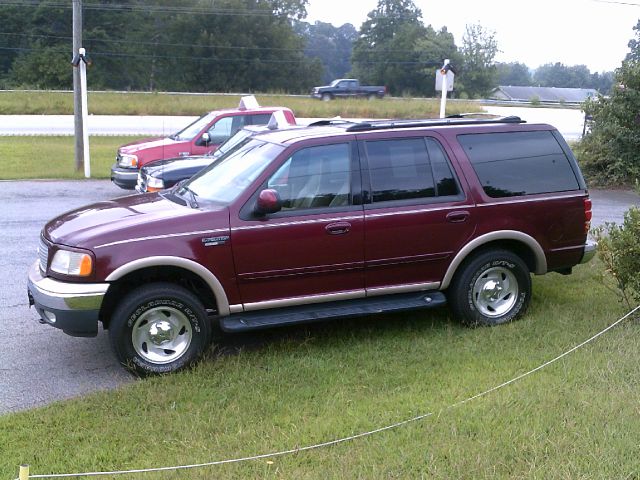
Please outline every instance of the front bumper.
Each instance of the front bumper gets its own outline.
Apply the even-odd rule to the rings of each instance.
[[[29,269],[28,282],[28,290],[29,304],[35,307],[43,322],[60,329],[71,336],[97,336],[99,313],[105,295],[109,286],[109,283],[85,284],[68,283],[41,276],[38,260]]]
[[[119,187],[124,189],[131,190],[135,188],[138,178],[138,169],[131,168],[127,168],[119,167],[117,163],[114,163],[111,168],[111,181]]]
[[[597,251],[597,244],[596,240],[588,239],[585,245],[584,250],[583,256],[580,262],[582,264],[586,263],[592,260],[595,255]]]

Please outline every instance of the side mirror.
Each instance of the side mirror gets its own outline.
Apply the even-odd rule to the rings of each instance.
[[[208,145],[211,141],[210,133],[206,132],[204,133],[203,133],[201,137],[201,141],[204,145]]]
[[[265,189],[260,192],[257,200],[256,205],[254,212],[260,216],[276,213],[282,209],[282,203],[280,197],[277,191],[273,189]]]

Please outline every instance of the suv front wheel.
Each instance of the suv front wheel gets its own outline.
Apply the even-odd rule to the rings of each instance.
[[[121,363],[135,374],[144,375],[173,372],[189,366],[200,357],[209,344],[211,337],[212,329],[204,308],[198,298],[185,288],[167,283],[156,283],[138,288],[124,298],[114,312],[109,329],[109,335],[112,348]]]
[[[486,325],[491,326],[510,322],[524,313],[528,306],[531,294],[531,281],[528,267],[520,257],[506,250],[492,249],[481,253],[465,261],[456,274],[448,293],[449,301],[454,315],[464,323],[471,326]]]

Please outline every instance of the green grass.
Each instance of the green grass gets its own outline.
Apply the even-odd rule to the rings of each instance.
[[[0,136],[0,160],[2,164],[0,175],[0,180],[54,178],[65,179],[84,178],[84,171],[75,171],[74,138],[69,136],[63,137],[48,136],[40,137],[21,136],[9,137]],[[137,137],[104,137],[98,136],[89,138],[90,151],[91,171],[92,178],[110,178],[110,167],[114,162],[117,149],[120,145],[134,141]]]
[[[636,373],[640,358],[640,338],[637,320],[628,321],[592,343],[543,370],[512,385],[455,408],[447,407],[540,365],[603,329],[625,312],[600,281],[601,264],[581,265],[570,278],[555,274],[534,278],[534,295],[528,316],[518,322],[494,328],[467,329],[450,320],[447,309],[408,314],[379,316],[226,338],[191,372],[139,381],[121,388],[33,410],[0,417],[0,478],[15,478],[20,463],[30,463],[32,474],[65,473],[189,464],[271,452],[322,442],[385,426],[429,411],[437,415],[399,428],[327,448],[274,458],[186,471],[116,477],[154,479],[267,478],[318,479],[367,478],[506,479],[633,478],[640,469],[640,378]]]
[[[267,106],[283,106],[291,108],[298,117],[330,117],[337,116],[361,118],[419,118],[438,116],[440,103],[438,99],[419,99],[389,98],[373,101],[354,99],[323,102],[306,97],[295,97],[283,95],[268,95],[256,94],[259,104]],[[104,115],[200,115],[204,112],[221,108],[237,107],[240,99],[239,95],[188,95],[157,93],[136,93],[90,92],[88,98],[89,113]],[[69,92],[25,92],[5,91],[0,93],[0,115],[57,114],[73,114],[73,94]],[[450,101],[447,106],[447,114],[482,111],[477,103],[470,102]]]
[[[0,157],[3,167],[0,171],[0,180],[44,178],[83,178],[84,173],[75,171],[73,137],[0,137]],[[413,99],[345,100],[323,102],[304,97],[295,97],[280,95],[259,95],[258,100],[263,105],[289,106],[300,118],[327,118],[338,116],[345,118],[415,118],[436,117],[439,112],[439,101],[432,99],[417,100]],[[92,114],[115,115],[199,115],[206,111],[237,106],[241,97],[234,95],[186,95],[96,92],[89,95],[89,110]],[[23,114],[73,114],[73,93],[55,92],[0,92],[0,115]],[[111,137],[95,136],[90,138],[91,170],[92,178],[109,178],[110,171],[118,146],[133,141],[135,137]],[[480,111],[479,105],[465,102],[449,102],[447,114]]]

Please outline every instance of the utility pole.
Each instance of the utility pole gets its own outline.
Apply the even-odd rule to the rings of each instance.
[[[75,146],[75,167],[76,171],[80,171],[83,167],[84,163],[84,131],[85,125],[83,124],[82,113],[81,82],[79,68],[73,68],[73,75],[74,107],[74,124]],[[82,46],[82,0],[72,0],[73,11],[72,18],[73,51],[72,58],[78,55],[79,50]]]

